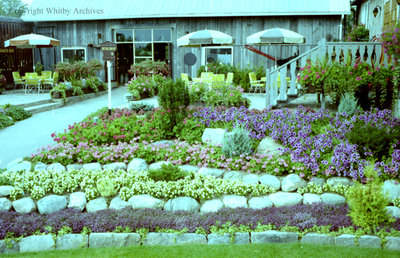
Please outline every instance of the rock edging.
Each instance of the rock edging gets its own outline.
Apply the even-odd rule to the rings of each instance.
[[[14,241],[12,247],[7,247],[6,240],[0,240],[0,253],[36,252],[40,251],[59,250],[64,250],[80,248],[105,247],[116,247],[138,245],[174,245],[197,244],[211,245],[216,244],[253,244],[276,243],[295,243],[324,245],[337,246],[355,246],[375,248],[391,250],[400,250],[400,237],[386,237],[384,246],[378,236],[363,235],[358,238],[354,235],[345,234],[338,236],[334,236],[315,233],[309,233],[301,237],[296,233],[271,230],[262,232],[236,233],[232,235],[228,233],[220,234],[211,233],[207,235],[192,233],[186,233],[182,234],[176,233],[162,233],[152,232],[142,236],[137,233],[90,233],[89,235],[77,234],[68,234],[60,236],[55,239],[50,235],[34,235],[23,238],[17,242]]]

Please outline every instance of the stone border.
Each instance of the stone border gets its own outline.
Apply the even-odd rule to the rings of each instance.
[[[309,233],[301,238],[297,233],[289,232],[283,232],[272,230],[261,232],[235,233],[233,238],[229,233],[221,234],[211,234],[205,235],[193,233],[186,233],[182,234],[174,233],[158,233],[152,232],[143,237],[136,233],[92,233],[88,235],[76,234],[68,234],[61,236],[54,240],[52,235],[34,235],[23,238],[17,242],[13,242],[13,248],[6,248],[6,240],[0,240],[0,253],[14,253],[33,252],[55,250],[65,250],[81,248],[104,247],[117,247],[137,245],[175,245],[198,244],[210,245],[217,244],[255,244],[278,243],[290,243],[311,244],[334,246],[356,246],[382,249],[389,250],[400,250],[400,237],[386,237],[386,244],[382,246],[381,240],[378,236],[363,235],[358,238],[354,235],[344,234],[336,237],[317,233]]]

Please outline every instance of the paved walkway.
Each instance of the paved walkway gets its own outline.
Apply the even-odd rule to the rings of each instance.
[[[13,125],[0,130],[0,168],[5,168],[9,162],[22,157],[29,156],[39,148],[45,147],[54,143],[51,137],[52,132],[63,132],[69,125],[82,120],[91,113],[99,109],[108,105],[108,94],[86,100],[60,108],[36,114],[25,120],[17,122]],[[25,98],[38,98],[48,96],[48,94],[32,94],[24,96],[15,97],[15,94],[0,95],[1,104],[7,103],[16,104],[23,104],[18,102]],[[112,107],[121,107],[126,105],[126,101],[124,97],[126,93],[126,88],[122,86],[112,90]],[[9,99],[2,98],[7,95]]]

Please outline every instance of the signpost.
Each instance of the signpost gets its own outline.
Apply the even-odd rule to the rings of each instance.
[[[117,50],[117,46],[115,43],[108,41],[105,42],[100,44],[101,51],[103,52],[103,61],[107,61],[107,68],[108,88],[108,112],[110,116],[111,114],[111,62],[115,62],[115,51]]]

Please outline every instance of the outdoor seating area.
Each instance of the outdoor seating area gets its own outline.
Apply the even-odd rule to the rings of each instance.
[[[58,72],[44,71],[39,76],[37,72],[32,72],[26,73],[22,77],[18,71],[14,72],[13,71],[14,87],[14,91],[18,85],[22,86],[25,92],[25,94],[37,92],[38,93],[51,90],[58,79]]]

